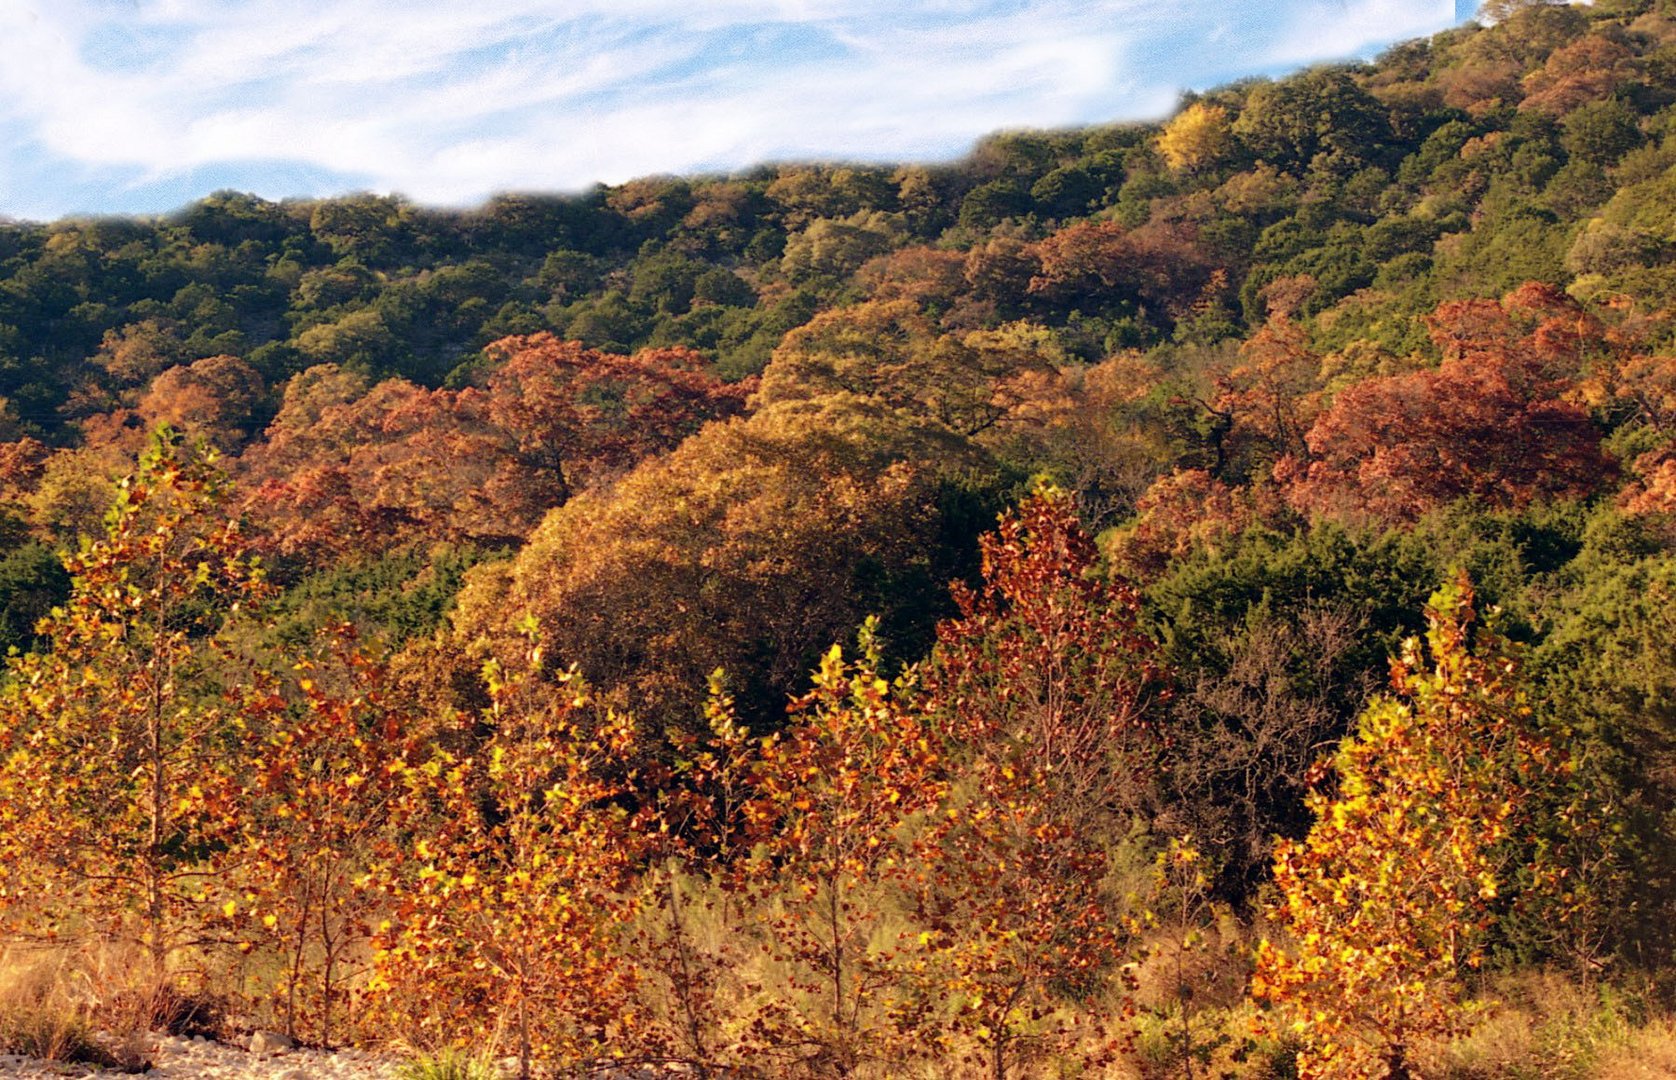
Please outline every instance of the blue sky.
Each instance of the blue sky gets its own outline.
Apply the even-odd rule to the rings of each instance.
[[[1473,5],[1454,0],[727,0],[0,0],[0,215],[41,220],[72,213],[157,213],[228,186],[274,197],[394,190],[429,205],[469,205],[501,190],[563,191],[650,174],[733,170],[768,160],[938,160],[957,156],[990,130],[1156,117],[1167,113],[1181,91],[1326,60],[1372,55],[1394,41],[1438,31],[1469,16]]]

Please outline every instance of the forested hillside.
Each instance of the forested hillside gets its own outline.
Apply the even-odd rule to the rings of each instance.
[[[278,203],[222,191],[165,218],[0,222],[0,643],[16,649],[0,699],[0,905],[15,971],[128,954],[130,1022],[165,1025],[194,1010],[324,1043],[396,1041],[417,1053],[515,1054],[526,1073],[650,1061],[719,1076],[1655,1076],[1676,1074],[1676,749],[1676,2],[1501,0],[1496,16],[1352,65],[1191,95],[1165,123],[995,135],[952,165],[769,165],[739,176],[656,177],[570,196],[507,195],[460,213],[375,195]],[[51,987],[0,997],[0,1043],[43,1053],[18,1017],[68,1009],[86,1055],[117,1020]]]

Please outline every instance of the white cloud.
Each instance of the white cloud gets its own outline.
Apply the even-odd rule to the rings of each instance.
[[[444,204],[472,201],[502,189],[575,189],[593,181],[794,157],[916,158],[948,154],[997,127],[1059,125],[1158,113],[1184,86],[1355,52],[1450,24],[1449,4],[1397,0],[943,0],[905,6],[898,0],[130,0],[0,0],[0,116],[30,131],[40,150],[65,164],[151,179],[240,162],[281,160]]]
[[[1276,64],[1297,64],[1327,58],[1362,55],[1392,41],[1427,35],[1454,23],[1454,0],[1317,0],[1296,5],[1269,59]]]

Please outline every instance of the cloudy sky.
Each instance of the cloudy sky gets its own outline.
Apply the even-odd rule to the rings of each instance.
[[[765,161],[797,159],[932,160],[957,156],[986,131],[1162,116],[1180,92],[1321,60],[1373,55],[1390,42],[1434,32],[1467,18],[1473,5],[1457,0],[401,0],[0,0],[0,215],[41,220],[73,212],[162,212],[217,188],[234,187],[274,198],[355,190],[396,191],[428,204],[470,205],[499,190],[570,190],[652,173],[729,170]]]

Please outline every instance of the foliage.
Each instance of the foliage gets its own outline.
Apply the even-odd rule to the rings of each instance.
[[[924,715],[899,703],[900,690],[880,675],[881,652],[872,620],[862,624],[856,660],[848,661],[836,645],[823,657],[811,692],[793,703],[793,724],[765,750],[760,770],[761,813],[771,815],[763,857],[775,868],[767,911],[770,956],[787,971],[792,995],[759,1020],[788,1066],[812,1068],[822,1075],[852,1076],[870,1061],[890,1065],[909,1051],[919,1002],[906,990],[904,943],[892,942],[884,920],[891,894],[907,887],[918,872],[904,828],[910,819],[935,805],[940,795],[938,752]]]
[[[384,903],[368,879],[372,868],[389,858],[393,826],[399,824],[404,772],[419,755],[418,724],[391,699],[391,679],[381,665],[362,651],[350,626],[339,626],[322,633],[317,657],[302,656],[293,665],[296,685],[289,695],[272,678],[262,678],[246,691],[243,718],[263,734],[244,770],[242,838],[235,847],[246,892],[233,912],[244,949],[282,958],[272,985],[285,1033],[329,1046],[344,1027],[333,1024],[356,1010],[346,1007]],[[285,708],[287,696],[300,699],[300,708]]]
[[[167,428],[161,429],[110,513],[104,538],[86,541],[65,563],[72,576],[71,597],[42,623],[52,651],[15,658],[0,706],[0,735],[7,755],[0,777],[7,913],[14,925],[48,936],[93,934],[142,944],[160,978],[181,950],[208,942],[229,862],[227,854],[239,826],[236,746],[244,724],[206,673],[220,617],[264,596],[261,569],[247,554],[239,526],[220,510],[226,484],[208,452],[186,449]],[[45,908],[32,902],[44,893],[55,900]]]
[[[398,1031],[410,1045],[491,1054],[518,1041],[526,1069],[673,1067],[701,1075],[1110,1072],[1130,1032],[1139,1070],[1285,1076],[1295,1047],[1319,1071],[1340,1035],[1415,1072],[1480,1068],[1463,1055],[1515,1010],[1442,1047],[1487,966],[1563,965],[1593,995],[1666,980],[1673,881],[1671,552],[1676,508],[1673,15],[1667,0],[1506,1],[1469,24],[1359,63],[1203,91],[1164,122],[995,135],[961,160],[926,166],[771,165],[730,177],[659,177],[448,212],[376,195],[278,203],[222,191],[164,218],[0,222],[0,642],[20,648],[0,687],[0,905],[19,939],[139,950],[151,989],[216,988],[237,1018],[326,1042]],[[1242,963],[1188,946],[1260,932],[1277,843],[1297,941],[1275,935],[1262,978],[1287,1007],[1314,994],[1304,1030],[1249,1036],[1256,1005],[1227,996]],[[1502,639],[1456,614],[1399,667],[1404,697],[1370,704],[1398,641],[1424,624],[1424,586],[1459,564],[1532,658],[1528,679],[1496,668]],[[1566,1042],[1551,1023],[1504,1066],[1578,1073],[1591,1036]],[[159,421],[215,448],[241,492],[178,438],[123,482]],[[1361,941],[1352,905],[1414,928],[1396,947]],[[1382,815],[1349,781],[1449,812]],[[1344,738],[1340,787],[1312,784],[1312,761]],[[980,548],[977,535],[1039,478],[1065,489],[1026,500]],[[1406,852],[1423,873],[1341,877]],[[825,652],[874,614],[860,657]],[[1520,751],[1529,771],[1488,791]],[[1161,852],[1164,882],[1136,883]]]
[[[920,904],[956,1009],[952,1024],[976,1043],[973,1063],[1000,1080],[1016,1074],[1022,1045],[1068,1038],[1053,1008],[1059,999],[1089,997],[1111,980],[1125,941],[1101,892],[1108,870],[1107,852],[1155,754],[1150,715],[1160,695],[1152,644],[1138,633],[1139,599],[1129,586],[1092,577],[1093,545],[1079,527],[1066,493],[1042,488],[982,540],[984,579],[982,590],[956,589],[961,615],[938,626],[938,643],[923,674],[923,706],[944,738],[953,788],[922,842],[929,877],[920,887]]]
[[[1611,466],[1599,449],[1600,435],[1585,412],[1566,398],[1596,342],[1598,328],[1567,299],[1533,284],[1497,303],[1483,301],[1444,305],[1434,318],[1434,335],[1446,356],[1439,370],[1367,379],[1340,394],[1309,430],[1307,455],[1282,462],[1275,474],[1289,484],[1288,499],[1302,511],[1407,521],[1449,501],[1469,496],[1517,506],[1535,499],[1585,495],[1611,475]]]
[[[1277,845],[1274,875],[1281,899],[1277,913],[1289,940],[1261,945],[1253,992],[1272,1003],[1305,1044],[1299,1063],[1302,1076],[1409,1076],[1419,1040],[1460,1030],[1469,1011],[1463,992],[1463,975],[1483,964],[1502,898],[1517,871],[1515,837],[1525,827],[1531,792],[1559,762],[1534,729],[1514,658],[1492,628],[1478,624],[1471,585],[1463,579],[1435,593],[1429,607],[1426,643],[1410,638],[1392,671],[1397,697],[1375,700],[1334,759],[1338,791],[1317,790],[1309,799],[1317,821],[1305,840]]]
[[[613,948],[613,939],[639,902],[629,878],[639,841],[618,798],[631,780],[637,734],[631,722],[597,706],[575,672],[559,673],[548,693],[539,689],[540,647],[534,645],[512,668],[490,660],[483,670],[491,704],[465,728],[482,731],[460,754],[439,748],[431,758],[400,769],[400,814],[412,845],[385,870],[395,915],[380,932],[371,989],[433,1036],[448,1041],[465,1036],[492,1042],[503,1034],[511,1038],[524,1078],[538,1061],[557,1068],[612,1054],[636,1024],[632,975]]]

